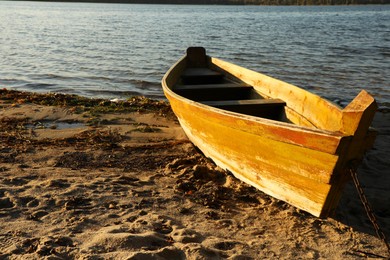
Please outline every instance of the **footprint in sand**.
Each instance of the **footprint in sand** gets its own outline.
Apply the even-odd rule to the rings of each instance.
[[[127,217],[128,222],[123,225],[118,225],[101,228],[91,240],[83,245],[81,253],[91,256],[107,252],[112,252],[106,257],[117,258],[126,255],[126,259],[186,259],[185,252],[174,246],[174,238],[170,235],[177,236],[181,235],[192,236],[191,232],[174,233],[175,226],[172,226],[170,220],[167,220],[165,217],[141,211],[136,215]]]
[[[52,180],[48,180],[44,185],[49,188],[67,188],[71,186],[71,185],[67,180],[63,179],[50,179]]]
[[[215,252],[218,256],[223,256],[227,253],[232,257],[228,259],[252,259],[247,257],[244,253],[246,251],[247,247],[246,245],[238,241],[230,240],[226,240],[219,238],[211,237],[209,238],[208,238],[202,242],[202,246],[211,252]]]
[[[169,246],[171,243],[166,236],[153,231],[146,231],[141,233],[134,234],[128,229],[118,225],[114,226],[105,227],[99,230],[93,238],[83,246],[83,251],[91,253],[97,253],[113,251],[121,251],[125,250],[132,251],[138,250],[147,251],[151,251],[158,250],[165,247]]]
[[[191,229],[176,227],[174,227],[174,229],[171,235],[175,242],[176,241],[184,244],[191,243],[201,243],[204,239],[204,237],[199,233]]]
[[[70,247],[74,247],[74,244],[71,238],[64,236],[44,236],[39,238],[27,239],[18,245],[20,251],[30,254],[36,252],[40,258],[49,257],[46,259],[67,259],[72,258],[68,254]],[[61,255],[61,258],[57,258],[57,256]]]
[[[16,206],[13,196],[10,193],[6,191],[0,190],[0,210],[3,209],[9,209],[14,207],[15,206]]]
[[[21,186],[27,184],[30,180],[26,178],[22,177],[11,177],[13,178],[8,178],[4,180],[3,181],[4,184],[12,186]]]
[[[26,206],[30,208],[33,208],[39,206],[40,203],[39,200],[31,196],[23,196],[25,197],[20,197],[18,202],[19,206]]]
[[[27,218],[29,220],[33,220],[37,221],[41,219],[43,217],[49,214],[47,211],[41,210],[37,210],[39,211],[36,211],[28,215]]]
[[[4,198],[0,198],[0,209],[5,209],[12,208],[16,205],[11,201],[11,199],[7,197],[2,197]]]

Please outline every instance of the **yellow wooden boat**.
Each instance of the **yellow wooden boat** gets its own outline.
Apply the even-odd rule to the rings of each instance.
[[[351,167],[356,167],[356,162],[361,160],[365,151],[372,146],[376,133],[369,128],[377,107],[373,97],[363,90],[358,95],[348,106],[343,109],[316,95],[290,84],[207,55],[203,47],[189,47],[187,52],[164,76],[162,82],[163,91],[187,136],[203,153],[221,167],[229,171],[243,181],[274,197],[319,217],[326,217],[333,213],[336,208],[344,186],[351,176],[348,172]]]

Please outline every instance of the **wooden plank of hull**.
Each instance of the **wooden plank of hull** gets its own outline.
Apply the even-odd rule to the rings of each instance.
[[[237,119],[231,116],[213,112],[206,107],[205,108],[189,105],[171,100],[170,103],[177,116],[182,120],[186,120],[188,126],[192,126],[191,129],[202,129],[200,134],[209,136],[206,141],[211,145],[217,144],[218,139],[220,143],[217,145],[225,146],[237,151],[238,155],[242,153],[251,158],[251,163],[258,161],[261,166],[269,165],[269,172],[277,169],[295,172],[300,175],[320,182],[329,183],[339,156],[278,140],[278,135],[284,137],[286,130],[277,130],[273,127],[274,138],[270,138],[271,132],[266,126],[247,121],[241,118],[238,124]],[[226,144],[226,140],[242,140],[239,142]],[[244,143],[243,135],[251,139],[248,143]],[[249,130],[248,123],[253,123]],[[262,163],[263,160],[268,163]]]
[[[222,125],[212,123],[199,117],[196,121],[194,118],[187,117],[179,119],[184,130],[192,142],[207,156],[211,158],[221,167],[230,171],[238,178],[277,198],[285,201],[316,216],[321,216],[325,202],[330,190],[330,185],[311,178],[304,177],[303,172],[311,171],[311,177],[321,177],[321,172],[326,175],[331,174],[337,161],[337,156],[332,156],[322,153],[320,157],[317,151],[298,147],[301,151],[300,155],[296,150],[297,146],[289,144],[277,142],[234,129],[229,129]],[[226,142],[226,140],[237,140],[232,142]],[[284,154],[280,153],[284,150]]]
[[[255,135],[259,135],[276,141],[294,144],[300,146],[332,154],[338,154],[340,147],[349,142],[349,138],[338,134],[339,133],[332,134],[322,131],[317,131],[313,129],[298,128],[293,125],[281,122],[274,121],[246,116],[238,116],[228,112],[215,113],[210,110],[196,110],[206,116],[212,116],[217,121],[222,124],[226,124],[227,126],[232,128],[239,127],[244,131]],[[232,119],[227,121],[226,120],[227,114]]]

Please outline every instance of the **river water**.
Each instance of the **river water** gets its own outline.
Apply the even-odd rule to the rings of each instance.
[[[144,95],[154,98],[163,98],[160,82],[163,75],[176,60],[181,57],[188,46],[204,46],[210,55],[221,58],[245,67],[256,70],[302,87],[345,106],[362,88],[374,95],[382,108],[390,108],[390,5],[346,6],[215,6],[115,4],[0,1],[0,87],[37,92],[56,92],[76,94],[89,97],[126,98],[135,95]]]

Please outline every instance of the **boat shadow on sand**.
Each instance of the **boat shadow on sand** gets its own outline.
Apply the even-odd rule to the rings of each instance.
[[[377,112],[373,124],[374,128],[378,131],[374,146],[366,155],[363,162],[358,169],[358,178],[369,203],[370,204],[379,224],[388,240],[390,236],[390,176],[389,172],[390,166],[390,112]],[[334,219],[352,228],[357,231],[372,235],[376,235],[375,230],[367,215],[359,196],[357,189],[351,179],[346,186],[335,214]]]

